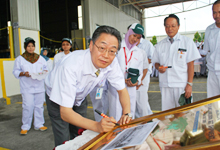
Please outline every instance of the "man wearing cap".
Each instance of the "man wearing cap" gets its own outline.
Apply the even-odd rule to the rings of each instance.
[[[147,40],[142,37],[139,41],[137,47],[143,50],[145,56],[144,58],[144,62],[145,64],[147,60],[149,64],[149,66],[148,68],[143,70],[142,84],[138,86],[137,85],[136,101],[137,99],[136,108],[135,117],[137,118],[152,114],[152,111],[149,104],[148,97],[148,93],[147,93],[149,86],[150,80],[150,76],[152,72],[152,65],[151,61],[153,54],[155,48],[151,42]]]
[[[208,52],[207,56],[207,66],[209,70],[208,74],[207,85],[207,98],[212,97],[220,94],[220,1],[218,0],[216,1],[215,1],[212,7],[213,15],[213,17],[215,21],[216,22],[207,27],[207,28],[205,32],[204,51]]]
[[[165,110],[180,106],[178,102],[181,94],[185,92],[185,98],[190,98],[192,94],[192,85],[194,73],[194,60],[201,58],[199,53],[193,40],[187,37],[180,35],[178,32],[180,26],[179,19],[176,15],[172,14],[164,19],[164,23],[166,34],[167,32],[168,37],[159,42],[156,46],[152,61],[155,63],[155,67],[159,72],[159,84],[161,92],[162,110]],[[169,68],[166,66],[171,66]]]
[[[117,56],[120,66],[122,72],[123,72],[126,85],[130,98],[131,108],[131,117],[133,117],[134,118],[136,106],[136,86],[141,84],[142,81],[141,81],[143,73],[143,69],[147,69],[148,67],[148,60],[144,67],[143,64],[143,60],[144,62],[143,54],[143,50],[139,49],[136,45],[137,45],[139,39],[143,36],[144,30],[142,26],[139,24],[135,23],[131,25],[131,26],[125,35],[125,39],[123,41],[122,39],[121,48]],[[109,86],[109,112],[110,116],[112,116],[117,120],[119,120],[121,115],[122,115],[122,108],[119,102],[118,101],[118,95],[114,87],[112,87],[110,83]]]
[[[48,75],[45,82],[48,89],[50,89],[47,93],[50,99],[46,101],[50,109],[48,110],[52,125],[54,134],[55,144],[57,146],[70,139],[69,134],[69,123],[78,126],[82,128],[92,130],[101,133],[110,131],[114,128],[116,121],[113,117],[108,118],[104,118],[99,122],[94,121],[83,117],[72,109],[73,106],[79,106],[83,103],[84,99],[92,90],[96,85],[102,86],[104,81],[107,80],[117,91],[119,95],[120,102],[123,109],[123,113],[119,122],[121,124],[127,123],[132,119],[129,117],[130,111],[130,101],[128,93],[125,87],[124,78],[119,66],[118,61],[115,57],[117,53],[120,48],[121,37],[119,31],[111,27],[107,26],[101,26],[97,28],[93,34],[92,39],[90,43],[89,49],[83,50],[75,51],[65,57],[55,65],[55,67],[52,72]]]

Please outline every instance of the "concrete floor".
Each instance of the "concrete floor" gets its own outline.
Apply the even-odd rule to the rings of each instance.
[[[0,150],[8,150],[6,149],[15,150],[52,150],[54,147],[54,139],[51,126],[50,121],[46,107],[44,112],[45,119],[45,123],[44,125],[48,127],[48,130],[43,132],[39,131],[35,131],[32,126],[27,135],[23,136],[19,135],[20,131],[22,114],[22,103],[21,95],[11,96],[11,105],[5,105],[4,99],[0,99]],[[150,84],[149,89],[149,102],[152,110],[156,112],[161,110],[161,98],[158,80],[159,78],[153,77]],[[203,77],[199,77],[194,79],[193,92],[193,100],[196,101],[201,100],[206,98],[206,81],[207,79]],[[92,105],[89,99],[88,113],[87,111],[88,117],[89,118],[94,120],[94,116],[92,110]]]

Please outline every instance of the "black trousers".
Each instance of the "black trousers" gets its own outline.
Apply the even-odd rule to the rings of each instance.
[[[49,99],[49,97],[46,93],[46,101],[48,113],[51,121],[53,133],[54,134],[55,146],[55,147],[62,144],[64,142],[74,138],[78,135],[78,129],[80,129],[80,127],[75,126],[68,123],[62,120],[60,114],[60,106]],[[87,99],[85,98],[86,99],[82,102],[81,106],[75,106],[74,105],[73,110],[78,113],[84,117],[86,117],[87,111]]]

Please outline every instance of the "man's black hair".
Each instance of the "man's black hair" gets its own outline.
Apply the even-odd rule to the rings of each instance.
[[[180,23],[180,22],[178,17],[174,14],[170,14],[169,16],[164,19],[164,26],[166,26],[166,20],[169,18],[175,18],[177,21],[179,27]]]
[[[213,6],[217,4],[220,4],[220,0],[216,0],[213,4],[212,9],[213,11]]]
[[[120,50],[121,46],[121,39],[120,32],[116,29],[112,27],[103,25],[103,26],[98,27],[94,32],[92,36],[92,38],[93,44],[94,44],[101,34],[104,33],[109,34],[116,37],[118,41],[118,50]]]

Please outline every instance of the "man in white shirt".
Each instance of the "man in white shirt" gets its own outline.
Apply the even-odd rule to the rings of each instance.
[[[212,9],[213,13],[213,17],[215,21],[216,22],[207,27],[205,33],[204,50],[208,53],[206,57],[207,61],[207,66],[209,70],[208,72],[207,87],[207,98],[212,97],[220,94],[220,1],[218,0],[214,2]]]
[[[164,23],[166,34],[167,32],[168,37],[159,42],[156,46],[154,54],[152,59],[155,64],[156,69],[159,71],[159,84],[161,92],[162,110],[167,110],[179,106],[178,100],[181,94],[185,92],[185,98],[189,98],[192,94],[192,85],[194,73],[194,60],[201,58],[201,57],[192,39],[181,35],[178,32],[180,26],[179,19],[176,15],[172,14],[164,19]],[[173,68],[167,68],[167,66],[171,66]]]
[[[123,113],[119,122],[121,124],[127,123],[131,120],[130,115],[130,101],[128,93],[125,87],[124,78],[117,60],[115,57],[117,53],[120,48],[121,37],[119,32],[115,29],[111,27],[107,26],[101,26],[96,29],[92,36],[92,40],[90,43],[89,49],[82,51],[75,51],[70,54],[60,61],[49,75],[45,82],[47,86],[47,94],[50,98],[50,100],[47,99],[48,110],[49,114],[52,124],[55,141],[56,146],[61,144],[65,141],[69,140],[68,123],[78,126],[82,128],[92,130],[96,132],[107,132],[113,129],[115,125],[116,121],[113,117],[108,118],[104,118],[99,122],[94,121],[83,117],[77,113],[73,111],[72,106],[80,106],[84,99],[92,90],[96,85],[103,85],[103,82],[106,80],[113,86],[116,88],[120,98],[120,102],[123,109]]]
[[[136,105],[136,109],[135,116],[137,118],[152,114],[152,111],[149,104],[148,97],[148,93],[147,93],[149,86],[150,80],[150,76],[152,72],[152,65],[151,61],[153,54],[155,48],[154,48],[153,44],[149,41],[143,38],[141,38],[139,44],[138,43],[137,47],[143,50],[146,55],[144,58],[144,61],[146,63],[145,61],[148,61],[149,65],[148,69],[143,70],[142,84],[139,86],[137,86],[136,101],[137,101]]]

